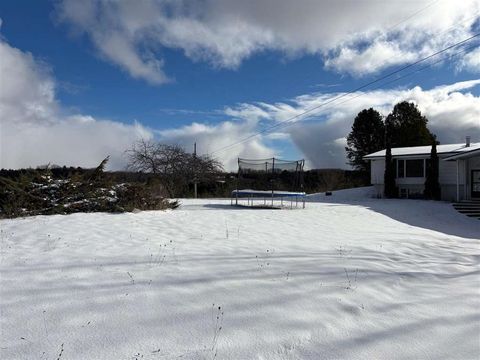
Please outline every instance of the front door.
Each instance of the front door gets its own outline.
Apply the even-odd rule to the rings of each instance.
[[[480,198],[480,170],[472,170],[471,173],[471,197],[474,198]]]

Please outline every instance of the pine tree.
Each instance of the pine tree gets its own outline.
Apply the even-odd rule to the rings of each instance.
[[[391,147],[389,143],[387,143],[386,153],[385,160],[384,186],[384,196],[388,198],[396,198],[398,195],[395,178],[396,178],[395,163],[392,158]]]
[[[372,108],[365,109],[358,113],[354,120],[351,131],[347,138],[347,146],[345,149],[349,160],[349,164],[358,170],[369,172],[370,170],[370,162],[363,160],[364,156],[383,149],[385,141],[384,137],[385,129],[380,113]]]
[[[417,106],[413,103],[404,101],[395,105],[393,111],[386,117],[385,124],[389,137],[387,140],[394,148],[399,147],[422,146],[430,145],[435,140],[435,136],[431,133],[427,127],[428,119],[422,115]]]
[[[436,148],[436,142],[434,141],[432,145],[430,160],[427,164],[426,179],[424,192],[424,196],[426,199],[439,200],[441,199],[441,190],[439,182],[439,160]]]

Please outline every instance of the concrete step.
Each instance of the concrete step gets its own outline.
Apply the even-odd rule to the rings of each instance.
[[[464,207],[480,207],[480,204],[478,203],[454,203],[453,206]]]
[[[480,213],[480,209],[470,209],[468,210],[458,210],[460,213],[465,214],[475,214]]]
[[[454,206],[455,209],[467,209],[465,210],[472,209],[480,209],[480,206]]]
[[[480,220],[480,212],[476,213],[463,214],[469,217],[476,218]]]
[[[476,208],[480,209],[480,205],[453,205],[454,208],[459,209],[476,209]]]
[[[461,201],[463,202],[452,203],[453,207],[460,213],[466,216],[476,218],[480,220],[480,202],[478,201]]]

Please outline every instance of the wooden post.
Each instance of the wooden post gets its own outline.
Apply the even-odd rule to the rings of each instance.
[[[197,172],[196,151],[196,141],[194,144],[194,151],[193,155],[194,159],[194,165],[193,163],[194,169],[194,197],[196,200],[197,196]]]
[[[456,190],[456,199],[458,203],[460,200],[460,195],[459,178],[459,161],[457,158],[456,163],[456,181],[457,185]]]
[[[274,179],[275,163],[275,158],[272,158],[272,178],[271,182],[272,186],[272,208],[274,204]]]
[[[238,207],[238,193],[239,189],[238,189],[240,173],[240,158],[238,158],[237,161],[238,171],[237,171],[236,188],[236,198],[235,203]]]

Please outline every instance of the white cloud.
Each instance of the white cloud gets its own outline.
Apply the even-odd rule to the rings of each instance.
[[[359,50],[354,47],[343,47],[336,55],[326,59],[325,66],[343,73],[350,73],[356,75],[361,75],[392,66],[410,62],[417,59],[417,54],[412,50],[403,48],[396,43],[384,41],[375,41],[364,50]]]
[[[41,121],[46,123],[54,121],[57,111],[57,104],[55,98],[55,83],[52,79],[46,65],[37,62],[33,59],[32,55],[11,47],[5,42],[0,40],[0,76],[2,85],[0,87],[0,109],[2,121],[6,121],[15,123],[37,121]]]
[[[0,78],[2,82],[0,89],[0,168],[15,168],[34,167],[49,163],[72,166],[95,167],[105,156],[110,155],[109,169],[122,169],[126,166],[124,152],[139,138],[151,139],[156,135],[163,141],[180,144],[190,151],[194,141],[198,141],[200,153],[210,152],[220,147],[228,145],[241,137],[255,132],[260,119],[271,116],[266,112],[252,105],[246,105],[224,110],[232,120],[215,125],[208,125],[195,123],[181,128],[162,131],[154,131],[138,123],[126,124],[106,119],[97,119],[91,116],[82,114],[69,114],[56,99],[55,92],[56,82],[47,66],[35,60],[32,55],[15,48],[0,39]],[[221,157],[228,170],[234,168],[238,154],[245,157],[264,156],[273,156],[273,151],[263,144],[262,139],[255,139],[250,142]]]
[[[269,104],[261,103],[240,105],[237,111],[228,108],[227,114],[244,115],[243,119],[236,122],[227,121],[214,126],[207,126],[199,124],[162,132],[164,139],[188,139],[188,143],[198,142],[207,145],[208,151],[220,149],[224,146],[237,142],[264,128],[260,120],[269,119],[269,125],[279,124],[272,134],[265,133],[260,137],[214,154],[225,161],[228,169],[235,169],[235,159],[248,148],[250,157],[279,156],[279,150],[265,148],[264,142],[268,140],[290,140],[306,158],[310,167],[321,168],[348,168],[345,149],[346,142],[345,137],[350,131],[353,120],[357,113],[365,108],[373,107],[386,116],[397,102],[406,100],[414,102],[429,120],[429,127],[442,143],[462,143],[467,135],[472,135],[472,141],[480,141],[480,97],[473,95],[469,90],[480,85],[480,80],[471,80],[425,90],[417,86],[410,89],[377,90],[351,94],[347,97],[321,108],[283,128],[281,121],[343,95],[343,93],[317,94],[308,94],[297,97],[288,104],[283,103]]]
[[[48,163],[89,167],[96,166],[106,155],[111,155],[110,169],[122,169],[125,165],[124,152],[136,139],[157,137],[162,141],[182,144],[188,151],[196,141],[200,153],[210,153],[240,140],[272,125],[329,101],[344,93],[316,93],[299,96],[288,102],[242,104],[224,109],[225,121],[213,124],[194,123],[187,126],[158,131],[147,128],[138,123],[125,124],[105,119],[99,119],[83,114],[68,114],[55,97],[56,82],[47,66],[36,61],[30,54],[12,47],[0,39],[0,76],[2,83],[0,90],[0,168],[32,167]],[[236,157],[260,157],[281,156],[282,152],[274,147],[280,142],[291,141],[307,159],[310,167],[346,167],[344,145],[354,117],[363,108],[374,107],[386,116],[396,102],[405,100],[414,101],[429,119],[429,126],[442,143],[462,142],[467,134],[472,135],[472,141],[480,141],[480,97],[473,94],[470,89],[480,86],[480,79],[440,86],[426,90],[417,86],[410,89],[377,90],[351,94],[339,101],[335,101],[306,116],[299,117],[294,125],[284,128],[280,126],[271,134],[267,133],[224,151],[215,153],[229,171],[236,168]]]
[[[0,39],[0,77],[2,85],[0,87],[0,168],[9,168],[32,167],[49,163],[64,165],[91,167],[95,166],[108,155],[112,155],[108,168],[117,169],[124,167],[123,152],[139,137],[151,138],[152,132],[139,124],[128,125],[107,120],[100,120],[84,115],[67,115],[55,98],[55,80],[45,65],[37,62],[30,54],[12,47],[4,41]]]
[[[480,48],[476,48],[476,49],[470,52],[464,56],[461,60],[458,65],[458,70],[465,70],[469,71],[473,73],[478,72],[478,69],[480,69]]]
[[[256,132],[258,123],[250,119],[238,122],[230,121],[225,121],[217,125],[208,125],[196,123],[179,128],[159,131],[160,141],[178,144],[188,150],[192,148],[195,141],[198,145],[198,150],[200,154],[208,154],[219,149],[230,145],[245,137],[252,135]],[[275,154],[274,150],[266,146],[263,141],[262,137],[256,137],[249,141],[217,154],[217,153],[211,155],[219,159],[227,170],[236,170],[238,157],[249,158],[260,158],[273,157]]]
[[[149,1],[133,2],[126,1],[120,2],[103,2],[86,0],[88,1],[65,1],[58,4],[57,16],[59,21],[68,21],[74,25],[74,31],[80,33],[87,33],[101,56],[105,58],[129,73],[133,78],[142,79],[152,84],[160,84],[170,81],[163,71],[163,61],[155,57],[151,49],[147,46],[148,40],[148,28],[153,16],[155,16],[156,9],[152,7]]]
[[[387,67],[413,61],[473,34],[473,27],[480,13],[480,0],[440,1],[423,0],[407,2],[399,0],[393,1],[366,0],[361,2],[316,0],[260,0],[256,1],[216,0],[189,1],[183,0],[106,1],[94,0],[63,0],[57,4],[56,14],[60,22],[69,24],[75,32],[87,34],[101,55],[126,71],[132,76],[158,85],[169,80],[163,69],[162,48],[178,49],[194,61],[206,61],[218,67],[235,68],[253,54],[268,50],[281,51],[288,57],[309,54],[317,54],[327,68],[340,72],[360,76],[381,70]],[[480,71],[478,61],[473,53],[460,68],[476,72]]]

